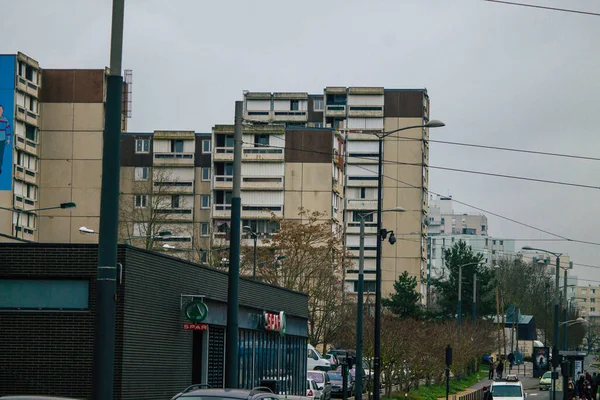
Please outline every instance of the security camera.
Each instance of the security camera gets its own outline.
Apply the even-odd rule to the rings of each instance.
[[[393,245],[396,243],[396,239],[393,230],[391,233],[390,231],[389,243]]]

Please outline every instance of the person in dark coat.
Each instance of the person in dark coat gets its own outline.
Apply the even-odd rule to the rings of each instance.
[[[489,363],[489,370],[488,379],[493,379],[494,377],[494,363],[493,358],[490,358]]]
[[[496,370],[497,377],[500,379],[502,379],[503,371],[504,371],[504,367],[503,360],[501,359],[498,364]]]

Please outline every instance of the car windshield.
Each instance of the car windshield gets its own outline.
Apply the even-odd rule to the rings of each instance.
[[[316,372],[308,372],[307,375],[307,377],[313,380],[318,383],[323,383],[324,381],[324,375],[320,373]]]
[[[549,378],[547,379],[551,378],[551,374],[553,374],[549,371],[545,373],[544,374],[542,377],[543,378]]]
[[[523,397],[520,385],[499,385],[497,386],[493,386],[492,393],[493,397]]]
[[[329,371],[328,374],[331,380],[342,380],[342,374],[339,372],[333,372]]]

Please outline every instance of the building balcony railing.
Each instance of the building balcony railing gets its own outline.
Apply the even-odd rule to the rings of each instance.
[[[19,179],[29,183],[36,184],[36,178],[37,174],[36,172],[19,165],[15,165],[14,178]]]
[[[192,181],[160,181],[158,182],[154,182],[154,192],[170,193],[175,194],[194,194],[194,186]]]
[[[18,195],[14,195],[14,207],[18,209],[27,210],[32,210],[36,208],[36,200],[22,196]]]
[[[278,148],[260,147],[248,147],[243,149],[242,161],[249,161],[272,162],[280,162],[284,161],[284,154],[283,149]]]
[[[18,89],[36,98],[38,98],[38,96],[39,86],[30,81],[29,81],[22,77],[18,77],[17,82],[17,89]]]
[[[231,190],[233,186],[233,176],[231,175],[215,175],[214,178],[214,189],[222,189],[226,190],[229,189]]]
[[[241,217],[247,219],[271,219],[273,216],[283,218],[283,205],[242,205]],[[231,212],[231,204],[213,204],[213,218],[230,218]]]
[[[360,154],[362,153],[350,153],[352,154],[348,154],[347,161],[348,164],[377,164],[379,160],[378,159],[378,154],[368,153]]]
[[[348,111],[348,117],[376,117],[383,118],[384,116],[383,106],[358,106],[349,106]]]
[[[359,234],[360,232],[360,222],[348,222],[347,225],[346,232],[349,234]],[[376,234],[377,230],[377,226],[376,222],[365,222],[365,234]]]
[[[168,220],[181,221],[193,221],[193,208],[159,208],[155,210],[155,213],[160,215],[164,217],[164,219]]]
[[[249,176],[245,176],[247,177],[242,177],[241,190],[284,190],[284,181],[282,176],[259,176],[255,177]]]
[[[31,140],[25,138],[21,136],[16,136],[15,144],[16,148],[24,151],[31,154],[38,155],[38,149],[39,147],[37,143]]]
[[[347,186],[350,187],[377,187],[378,185],[378,178],[376,177],[363,177],[349,176],[347,182]]]
[[[273,117],[273,112],[269,110],[244,110],[244,119],[251,121],[271,121]]]
[[[344,104],[327,104],[326,107],[325,112],[325,116],[328,117],[345,117],[346,115],[346,105]]]
[[[234,151],[233,147],[215,147],[214,149],[213,156],[213,160],[216,161],[233,161],[233,151]]]
[[[355,199],[348,199],[347,202],[347,209],[350,210],[376,210],[377,208],[377,200]]]
[[[172,152],[154,152],[154,165],[172,165],[179,166],[183,165],[188,166],[194,166],[194,153]]]
[[[308,117],[307,115],[307,111],[293,110],[279,110],[274,112],[273,121],[285,121],[302,122],[306,122]]]
[[[213,204],[213,218],[230,218],[231,212],[231,204]]]

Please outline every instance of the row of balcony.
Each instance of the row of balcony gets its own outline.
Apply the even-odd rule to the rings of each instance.
[[[28,81],[22,77],[18,77],[17,82],[17,89],[22,91],[33,97],[38,98],[39,96],[39,89],[38,85],[37,85],[32,82]]]
[[[284,162],[284,150],[279,148],[259,147],[244,147],[242,150],[242,161],[271,162]],[[219,162],[233,162],[233,147],[215,147],[213,157],[214,161]]]
[[[255,121],[294,122],[308,122],[308,112],[305,110],[301,111],[301,110],[245,110],[244,115],[244,119],[249,120]]]
[[[241,188],[243,190],[284,190],[284,181],[282,176],[269,176],[251,177],[245,176],[242,177]],[[214,189],[221,190],[233,190],[233,176],[229,175],[214,175]]]
[[[26,183],[36,184],[36,177],[37,173],[36,172],[21,166],[15,164],[14,169],[14,177],[23,181],[28,182]]]
[[[384,118],[384,113],[383,106],[366,106],[339,104],[327,104],[325,107],[325,117],[340,117],[342,118],[349,117]]]
[[[21,136],[15,136],[15,147],[18,149],[34,155],[38,155],[39,151],[38,152],[39,147],[37,143],[31,140],[25,138]]]
[[[276,205],[266,205],[254,206],[242,205],[241,216],[244,219],[256,219],[254,218],[267,219],[272,218],[273,216],[283,218],[283,208],[281,204]],[[212,218],[230,218],[231,214],[231,204],[213,204]]]

